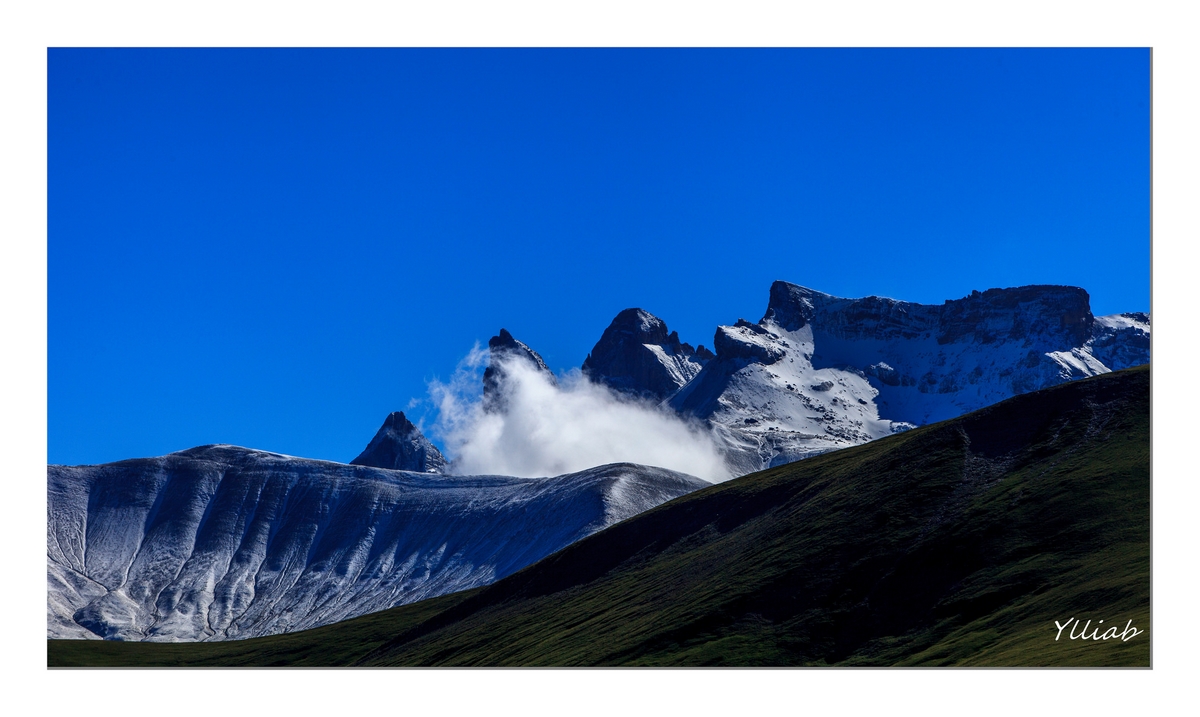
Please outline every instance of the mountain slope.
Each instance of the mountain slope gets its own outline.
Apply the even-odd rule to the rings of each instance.
[[[495,584],[298,634],[220,645],[128,645],[50,642],[50,663],[55,664],[653,665],[1149,665],[1149,368],[1140,367],[1023,395],[966,416],[730,481],[677,499],[578,542]],[[1127,641],[1055,640],[1055,622],[1074,617],[1124,628],[1127,620],[1145,632]]]
[[[616,464],[546,479],[442,476],[351,466],[220,445],[201,447],[161,457],[94,466],[48,467],[48,630],[51,638],[136,640],[225,640],[300,630],[491,582],[606,526],[708,484],[680,473],[630,464]]]

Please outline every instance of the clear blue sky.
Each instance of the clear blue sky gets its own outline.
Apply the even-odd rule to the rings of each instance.
[[[616,312],[633,305],[652,311],[690,343],[710,345],[717,324],[762,317],[771,281],[783,279],[842,296],[880,295],[932,304],[991,287],[1053,282],[1087,288],[1096,314],[1149,310],[1149,50],[129,50],[51,49],[49,65],[49,463],[98,463],[221,442],[348,462],[368,442],[387,413],[425,396],[428,379],[448,379],[460,357],[503,327],[539,351],[556,371],[578,366]]]

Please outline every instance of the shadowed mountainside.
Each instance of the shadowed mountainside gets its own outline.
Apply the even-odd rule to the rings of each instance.
[[[724,665],[1149,665],[1151,627],[1149,609],[1149,366],[1143,366],[1022,395],[962,417],[755,474],[686,495],[593,535],[488,587],[457,593],[300,633],[230,643],[170,645],[50,641],[49,665]],[[1127,620],[1145,633],[1126,641],[1055,640],[1055,622],[1074,617],[1124,628]]]

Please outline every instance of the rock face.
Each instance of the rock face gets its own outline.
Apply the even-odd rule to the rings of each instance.
[[[381,468],[426,473],[446,473],[447,462],[442,454],[406,417],[403,412],[392,412],[367,447],[350,464]]]
[[[505,365],[509,361],[520,361],[544,374],[552,384],[558,385],[554,375],[539,354],[524,343],[517,340],[506,330],[502,328],[498,335],[489,339],[489,364],[483,375],[483,406],[486,411],[504,411],[504,384],[506,377]]]
[[[666,325],[662,320],[639,308],[631,308],[620,312],[605,331],[583,364],[582,370],[590,378],[621,392],[660,401],[672,394],[694,377],[712,355],[702,345],[698,350],[680,341],[677,332],[669,332]]]
[[[1150,344],[1150,319],[1148,314],[1139,312],[1106,316],[1096,317],[1093,327],[1091,349],[1092,354],[1112,370],[1118,370],[1149,362]]]
[[[1149,317],[1141,313],[1094,318],[1086,291],[1074,287],[1044,286],[992,289],[938,305],[924,305],[878,297],[847,300],[784,282],[772,284],[766,314],[756,325],[740,319],[735,325],[718,327],[714,341],[718,355],[668,401],[676,411],[706,420],[726,442],[728,460],[737,472],[746,472],[877,438],[910,427],[951,418],[1016,395],[1067,381],[1149,362]]]
[[[614,464],[554,478],[464,477],[405,472],[304,459],[216,444],[159,457],[95,466],[48,466],[48,638],[178,641],[239,639],[306,629],[434,596],[491,583],[595,531],[709,484],[677,472],[628,464]]]

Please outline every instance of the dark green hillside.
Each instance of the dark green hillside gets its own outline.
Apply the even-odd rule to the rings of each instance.
[[[1149,665],[1149,367],[1141,367],[1020,396],[964,417],[752,475],[688,495],[587,538],[489,587],[415,604],[303,633],[229,643],[181,645],[50,642],[50,664],[644,665]],[[1127,620],[1146,632],[1128,641],[1055,641],[1054,621],[1075,617],[1124,627]]]

